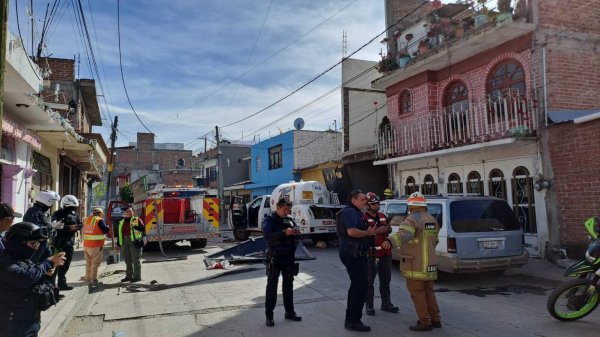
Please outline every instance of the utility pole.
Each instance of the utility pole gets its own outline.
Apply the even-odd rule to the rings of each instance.
[[[3,107],[4,95],[3,96],[4,91],[5,65],[6,59],[5,55],[6,55],[7,36],[8,16],[8,8],[9,0],[1,0],[0,9],[0,35],[0,55],[3,57],[0,57],[0,131],[2,128],[2,122],[4,111]],[[2,144],[2,132],[0,132],[0,144]]]
[[[107,214],[111,211],[108,209],[110,196],[111,186],[111,181],[113,168],[115,147],[116,136],[118,120],[118,116],[114,116],[114,122],[111,128],[112,129],[110,137],[111,143],[110,147],[110,151],[108,159],[108,171],[106,187],[105,205]],[[114,248],[114,239],[113,241],[113,250]]]
[[[219,223],[220,228],[224,224],[225,215],[224,204],[223,181],[222,153],[220,145],[219,130],[218,126],[215,127],[216,131],[217,155],[218,179],[218,194],[220,206],[219,212],[220,216]]]

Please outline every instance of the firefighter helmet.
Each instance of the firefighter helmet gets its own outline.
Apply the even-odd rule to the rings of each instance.
[[[38,202],[48,207],[51,207],[54,202],[60,200],[60,198],[59,194],[54,191],[50,190],[46,190],[48,191],[42,191],[38,192],[35,198],[35,202]]]
[[[61,199],[60,204],[61,208],[72,207],[78,207],[79,205],[79,201],[75,196],[71,195],[66,195]]]
[[[408,206],[426,207],[427,205],[426,200],[422,193],[418,192],[413,192],[408,198]]]
[[[384,196],[388,197],[392,197],[393,196],[393,192],[390,188],[386,188],[383,193],[384,195]]]
[[[369,192],[366,194],[367,200],[367,204],[375,204],[379,203],[380,199],[374,192]]]

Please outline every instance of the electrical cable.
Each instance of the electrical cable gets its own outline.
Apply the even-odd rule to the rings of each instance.
[[[118,38],[119,60],[120,72],[125,94],[128,102],[134,114],[140,123],[149,133],[153,133],[142,121],[135,110],[132,104],[129,96],[127,90],[126,86],[123,72],[122,59],[121,44],[120,21],[120,0],[117,0],[117,14]]]
[[[278,104],[296,93],[317,80],[335,68],[339,65],[346,59],[351,57],[370,44],[382,35],[392,28],[399,22],[403,20],[414,13],[420,8],[425,5],[429,3],[429,1],[425,1],[418,6],[409,13],[405,15],[396,22],[388,27],[382,32],[377,35],[357,49],[341,60],[328,68],[327,69],[303,84],[299,87],[291,92],[285,95],[273,103],[258,111],[236,121],[227,124],[221,127],[222,128],[228,127],[237,124],[255,116]]]

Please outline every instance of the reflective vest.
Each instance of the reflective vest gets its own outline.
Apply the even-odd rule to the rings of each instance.
[[[90,248],[97,247],[103,247],[104,245],[105,236],[98,224],[102,219],[101,217],[92,215],[86,218],[83,229],[83,245]]]
[[[383,213],[379,212],[373,217],[367,211],[363,217],[368,226],[372,227],[376,229],[381,226],[387,226],[387,219]],[[373,256],[379,258],[385,256],[391,256],[392,254],[391,249],[384,249],[382,248],[373,252]],[[381,247],[382,242],[387,241],[388,233],[383,234],[377,234],[375,240],[374,245],[377,247]]]
[[[399,226],[399,232],[390,235],[390,239],[394,241],[394,246],[399,246],[400,260],[400,268],[401,272],[405,278],[419,280],[433,280],[437,279],[437,259],[435,249],[438,239],[439,225],[434,217],[423,211],[409,214]],[[400,232],[405,231],[412,233],[413,237],[408,243],[401,244]]]
[[[137,240],[141,238],[143,234],[144,233],[136,229],[134,229],[134,227],[139,225],[139,217],[135,216],[132,216],[130,222],[130,239],[132,242]],[[122,227],[124,224],[125,219],[123,219],[119,222],[118,233],[118,241],[119,245],[123,245],[123,238]]]

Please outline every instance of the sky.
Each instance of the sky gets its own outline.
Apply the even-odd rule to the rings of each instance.
[[[385,30],[384,0],[120,0],[119,11],[117,0],[60,0],[50,26],[42,56],[80,60],[77,78],[95,78],[103,125],[93,128],[109,142],[110,125],[115,115],[119,117],[117,146],[124,146],[135,141],[137,132],[154,132],[157,143],[183,143],[186,150],[203,151],[205,135],[214,141],[214,126],[220,126],[223,138],[234,141],[262,140],[293,128],[293,120],[300,117],[305,121],[305,130],[326,130],[341,126],[341,94],[339,89],[317,101],[306,106],[341,84],[341,66],[336,67],[286,99],[279,101],[342,60],[343,31],[347,33],[347,56]],[[30,0],[11,0],[8,30],[17,37],[19,27],[26,46],[31,45],[31,17],[28,13]],[[33,0],[34,38],[37,44],[43,24],[47,4],[51,8],[55,0]],[[87,40],[83,39],[75,11],[81,2],[99,75],[91,65]],[[379,53],[385,48],[380,37],[351,57],[375,61],[380,59]],[[127,99],[121,75],[121,64],[123,77],[131,105]],[[131,107],[137,112],[142,124],[137,119]],[[266,126],[285,115],[289,116]],[[234,122],[256,114],[238,123]]]

